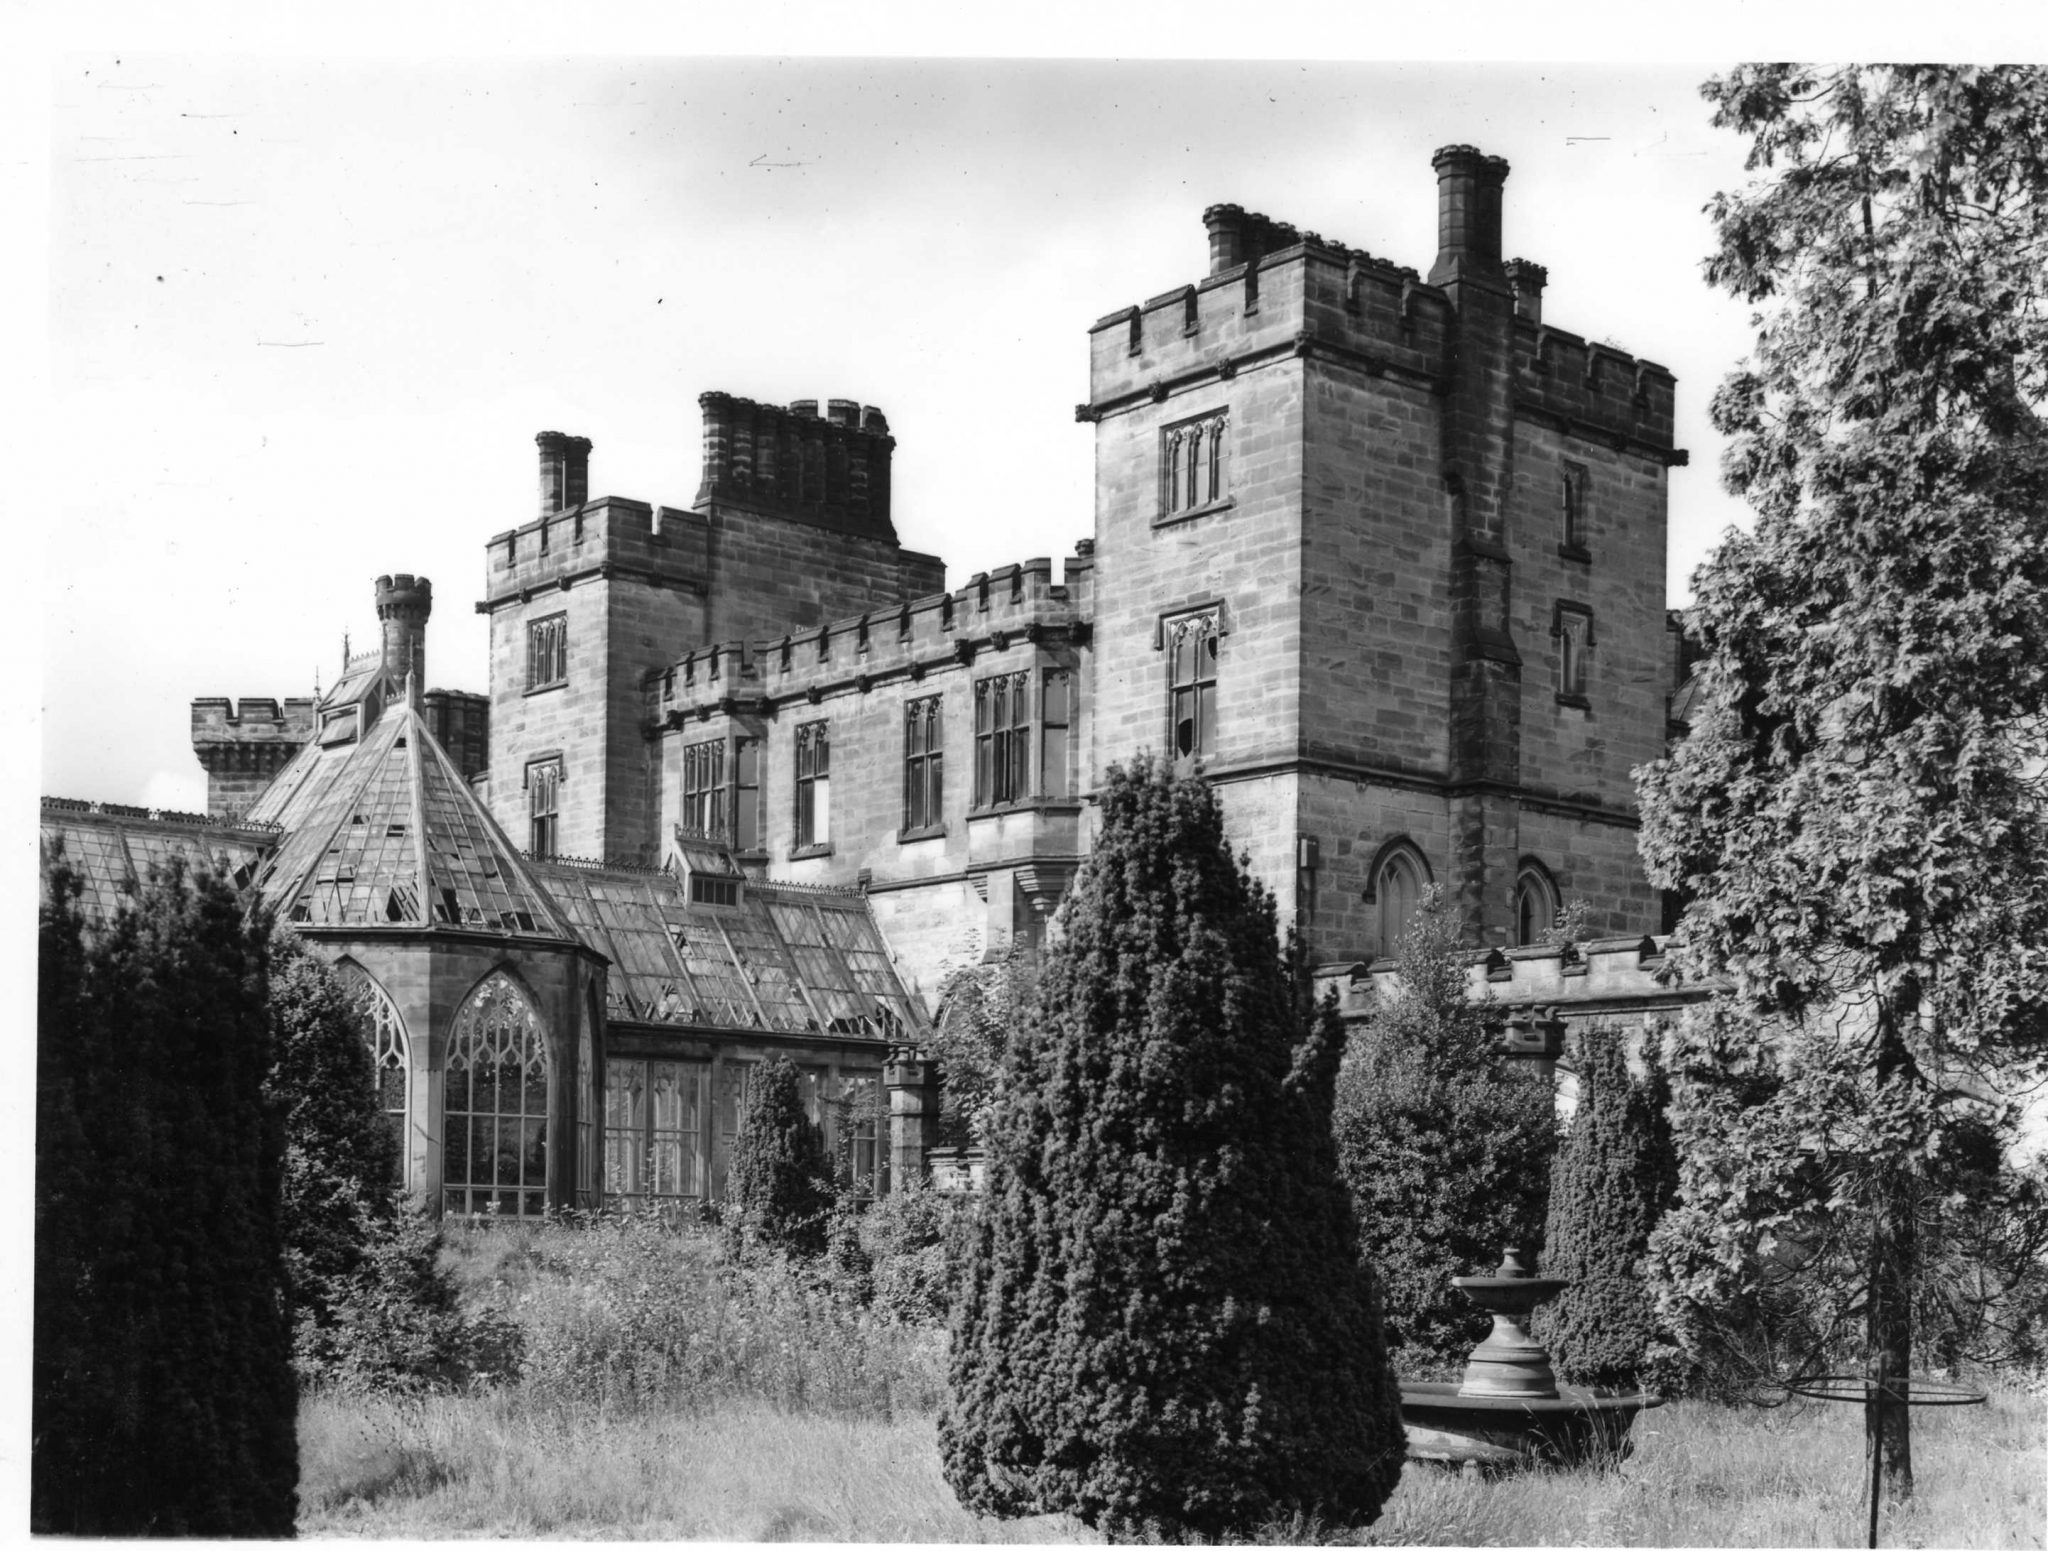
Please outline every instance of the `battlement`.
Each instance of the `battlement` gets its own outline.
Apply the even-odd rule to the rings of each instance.
[[[1447,374],[1453,311],[1445,292],[1422,281],[1417,272],[1359,249],[1240,211],[1239,230],[1211,248],[1246,254],[1235,265],[1097,320],[1091,333],[1091,399],[1080,418],[1088,419],[1207,378],[1226,378],[1266,362],[1319,353],[1350,360],[1367,372],[1402,374],[1433,390]],[[1280,248],[1261,246],[1282,237],[1294,239]]]
[[[709,391],[698,398],[703,415],[703,478],[694,505],[700,510],[717,503],[787,517],[861,535],[894,540],[890,508],[891,458],[895,443],[882,410],[849,400],[829,399],[822,417],[816,400],[796,400],[785,407]]]
[[[269,697],[245,697],[236,702],[223,697],[199,697],[191,701],[191,723],[193,744],[239,742],[283,742],[295,747],[311,736],[314,723],[315,700],[309,697],[290,698],[281,703]]]
[[[1665,367],[1604,344],[1590,343],[1576,335],[1521,318],[1514,332],[1516,411],[1549,419],[1567,431],[1670,451],[1673,445],[1675,421],[1675,376]],[[1682,453],[1669,461],[1684,462]]]
[[[701,590],[709,569],[709,522],[703,515],[611,495],[545,515],[519,527],[496,534],[487,543],[486,599],[477,606],[482,613],[513,599],[525,600],[546,587],[568,588],[576,582],[621,574]]]
[[[1681,982],[1668,966],[1664,951],[1669,938],[1646,935],[1593,940],[1568,949],[1554,944],[1506,950],[1473,950],[1465,953],[1467,999],[1474,1003],[1491,1003],[1505,1012],[1545,1005],[1567,1020],[1637,1022],[1654,1014],[1671,1012],[1713,994],[1711,984]],[[1319,966],[1314,972],[1319,994],[1332,987],[1338,992],[1341,1015],[1348,1021],[1368,1020],[1382,1000],[1398,993],[1399,966],[1393,959],[1363,964]]]
[[[1440,394],[1449,389],[1459,331],[1452,291],[1474,286],[1513,296],[1512,363],[1516,411],[1573,434],[1682,464],[1685,454],[1673,450],[1675,380],[1665,367],[1543,324],[1541,304],[1548,271],[1529,259],[1500,260],[1500,206],[1507,165],[1466,145],[1438,152],[1440,251],[1429,275],[1237,205],[1212,205],[1202,215],[1209,239],[1210,273],[1197,281],[1104,316],[1091,327],[1090,399],[1076,414],[1086,422],[1275,362],[1299,358],[1324,360]]]
[[[902,673],[917,679],[930,670],[971,663],[981,649],[1004,651],[1016,640],[1085,639],[1087,624],[1080,616],[1074,586],[1053,584],[1051,559],[1041,557],[972,576],[962,588],[915,598],[897,607],[836,620],[819,627],[766,640],[737,640],[704,645],[649,676],[650,707],[655,720],[676,720],[687,714],[707,714],[727,699],[820,695],[829,690]],[[1075,583],[1087,570],[1087,557],[1076,557],[1066,568],[1067,583]]]

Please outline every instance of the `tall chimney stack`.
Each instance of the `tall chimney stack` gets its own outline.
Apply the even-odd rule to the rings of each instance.
[[[539,453],[539,516],[545,517],[582,505],[588,500],[588,458],[593,444],[589,439],[552,431],[542,431],[535,438]]]
[[[1501,272],[1502,228],[1502,187],[1510,169],[1504,158],[1485,155],[1470,145],[1452,145],[1436,151],[1432,164],[1438,174],[1439,252],[1427,279],[1435,285],[1471,278],[1500,278]]]
[[[403,683],[410,673],[424,689],[426,658],[424,641],[426,624],[433,606],[430,579],[400,574],[380,576],[375,583],[375,605],[382,632],[382,657],[385,674]]]

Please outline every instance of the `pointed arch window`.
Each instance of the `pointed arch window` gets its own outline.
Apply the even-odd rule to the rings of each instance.
[[[1539,945],[1555,923],[1560,907],[1558,892],[1547,871],[1537,862],[1530,860],[1523,863],[1518,873],[1515,894],[1514,947],[1529,947]]]
[[[1169,658],[1169,746],[1175,758],[1212,755],[1215,745],[1220,619],[1219,610],[1212,608],[1163,622],[1163,639]]]
[[[343,984],[363,1017],[366,1037],[373,1059],[380,1106],[394,1140],[404,1184],[411,1186],[411,1160],[407,1137],[411,1084],[410,1048],[403,1019],[390,997],[367,972],[350,962],[339,966]]]
[[[498,971],[482,982],[458,1012],[450,1038],[445,1077],[443,1177],[444,1209],[449,1213],[538,1218],[545,1209],[547,1177],[547,1129],[550,1089],[546,1038],[537,1012],[526,992],[508,976]]]
[[[1389,849],[1378,863],[1373,879],[1379,938],[1379,956],[1387,957],[1397,956],[1401,939],[1411,926],[1423,892],[1429,881],[1426,865],[1418,852],[1404,842]]]
[[[1225,463],[1228,422],[1227,412],[1220,410],[1161,429],[1162,444],[1159,521],[1169,521],[1199,512],[1222,502],[1227,492]]]

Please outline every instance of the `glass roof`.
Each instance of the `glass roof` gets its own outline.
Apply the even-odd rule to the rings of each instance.
[[[274,832],[190,815],[152,815],[149,810],[45,798],[41,813],[41,873],[45,878],[60,856],[81,879],[80,906],[88,921],[105,923],[154,865],[163,865],[175,854],[194,867],[217,867],[244,888],[278,838]]]

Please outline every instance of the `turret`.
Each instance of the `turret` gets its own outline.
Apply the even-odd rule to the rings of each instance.
[[[1501,279],[1502,191],[1510,167],[1504,158],[1486,155],[1470,145],[1451,145],[1437,151],[1431,162],[1438,176],[1439,251],[1428,277],[1430,283],[1449,286],[1469,278]]]
[[[385,674],[402,684],[409,673],[425,684],[425,628],[432,609],[431,583],[427,578],[401,574],[380,576],[375,583],[375,604],[382,631],[382,658]]]

